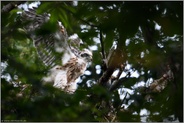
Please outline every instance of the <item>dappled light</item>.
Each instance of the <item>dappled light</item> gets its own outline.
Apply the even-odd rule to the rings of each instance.
[[[149,2],[127,1],[61,1],[50,2],[46,1],[34,2],[16,1],[8,2],[2,1],[1,6],[1,121],[34,122],[179,122],[183,122],[183,1],[176,2],[156,1]],[[58,75],[58,81],[64,80],[69,82],[69,77],[66,75],[71,75],[72,81],[75,85],[75,90],[70,93],[67,90],[69,86],[62,88],[53,83],[55,73],[51,70],[56,70],[60,71],[62,76]],[[74,60],[69,62],[68,58],[65,54],[73,52],[71,56],[80,59],[76,63],[77,68],[85,62],[85,69],[75,70],[71,69],[72,67],[66,65],[67,63],[74,64]],[[28,13],[27,18],[22,14],[26,11]],[[73,74],[68,74],[69,69],[73,70]],[[59,48],[61,44],[64,49]],[[67,68],[64,71],[63,66]],[[33,16],[37,13],[37,17]],[[48,56],[53,55],[53,57]]]

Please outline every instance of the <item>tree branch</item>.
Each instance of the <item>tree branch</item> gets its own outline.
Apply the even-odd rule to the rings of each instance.
[[[104,48],[104,45],[102,32],[100,29],[100,37],[101,49],[102,63],[102,70],[105,71],[107,69],[106,56]]]
[[[101,48],[102,58],[105,59],[106,59],[104,48],[104,45],[102,32],[100,29],[100,38]]]
[[[103,74],[101,78],[99,80],[99,84],[103,86],[106,85],[107,81],[111,78],[111,76],[113,73],[115,69],[111,68],[108,68]]]
[[[11,2],[6,5],[4,5],[1,11],[2,13],[9,12],[15,8],[19,5],[25,3],[27,1],[14,1],[16,2]]]
[[[107,68],[105,72],[104,72],[102,76],[99,80],[99,84],[101,85],[105,85],[111,77],[115,69],[119,68],[122,64],[123,60],[123,54],[121,50],[119,49],[111,49],[111,51],[110,51],[106,60],[107,60],[106,62]]]
[[[124,83],[122,82],[124,82],[129,78],[130,74],[129,71],[126,76],[118,80],[115,80],[115,81],[112,85],[109,90],[110,91],[112,92],[113,91],[121,85]]]

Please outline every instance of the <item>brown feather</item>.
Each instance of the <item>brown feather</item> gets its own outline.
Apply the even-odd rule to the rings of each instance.
[[[66,64],[61,67],[61,69],[66,70],[67,70],[67,83],[75,82],[75,81],[79,76],[83,74],[86,64],[85,62],[81,63],[79,63],[77,58],[71,58]]]

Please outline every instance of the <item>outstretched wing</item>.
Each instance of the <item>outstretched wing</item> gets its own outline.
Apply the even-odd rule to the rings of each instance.
[[[27,11],[23,12],[22,16],[24,20],[28,22],[28,23],[25,27],[26,31],[30,35],[34,42],[34,44],[37,49],[38,54],[41,59],[47,66],[52,67],[49,71],[47,77],[43,77],[43,81],[47,83],[48,82],[54,83],[53,84],[53,86],[61,89],[66,91],[67,92],[73,92],[75,91],[77,87],[76,80],[81,74],[83,74],[86,69],[87,64],[92,58],[92,53],[87,50],[80,50],[80,45],[83,41],[77,36],[73,36],[68,37],[66,30],[62,24],[61,22],[56,22],[56,30],[52,30],[51,28],[51,32],[49,27],[48,30],[46,24],[49,24],[50,16],[46,13],[39,15],[37,14],[35,9],[29,9],[29,11]],[[55,25],[51,25],[54,26],[55,29]]]
[[[57,27],[56,31],[52,32],[47,32],[48,30],[44,28],[45,24],[46,24],[49,22],[50,18],[49,14],[45,13],[41,14],[43,15],[38,15],[36,12],[35,8],[33,9],[28,9],[28,11],[24,11],[22,15],[22,16],[24,20],[25,21],[29,23],[25,26],[25,28],[28,34],[30,34],[30,35],[34,42],[34,44],[37,49],[38,54],[41,59],[45,65],[52,67],[56,65],[57,64],[65,64],[71,57],[75,57],[75,55],[72,51],[68,43],[68,36],[66,30],[62,24],[61,22],[57,22],[55,26]]]

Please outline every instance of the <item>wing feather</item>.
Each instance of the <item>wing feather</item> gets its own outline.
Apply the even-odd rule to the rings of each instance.
[[[22,16],[24,20],[29,22],[25,27],[26,30],[29,35],[30,33],[30,35],[34,42],[34,44],[37,50],[37,52],[40,58],[46,66],[52,67],[57,64],[65,64],[70,58],[75,56],[72,52],[68,44],[68,36],[66,30],[62,24],[60,22],[56,23],[58,28],[56,32],[50,33],[43,36],[44,35],[35,34],[36,31],[42,28],[43,24],[44,24],[49,21],[50,18],[48,14],[46,13],[39,15],[37,14],[35,9],[30,9],[29,7],[28,11],[24,11],[22,15]],[[63,56],[65,57],[62,57]]]
[[[38,55],[43,62],[46,66],[52,67],[49,71],[47,77],[43,77],[43,81],[46,82],[53,83],[53,86],[61,89],[71,93],[75,91],[77,87],[77,83],[75,82],[78,77],[83,74],[86,69],[87,62],[83,57],[82,59],[81,53],[84,53],[84,49],[82,52],[80,47],[81,39],[77,38],[72,38],[72,36],[68,38],[67,32],[63,25],[59,22],[56,22],[57,29],[55,32],[44,34],[44,35],[36,33],[36,32],[41,31],[40,30],[44,32],[44,28],[41,28],[48,22],[50,18],[48,14],[46,13],[39,15],[37,14],[35,9],[29,9],[29,11],[27,11],[23,12],[23,16],[22,16],[25,20],[29,22],[27,26],[25,26],[25,29],[32,39],[37,50]]]

